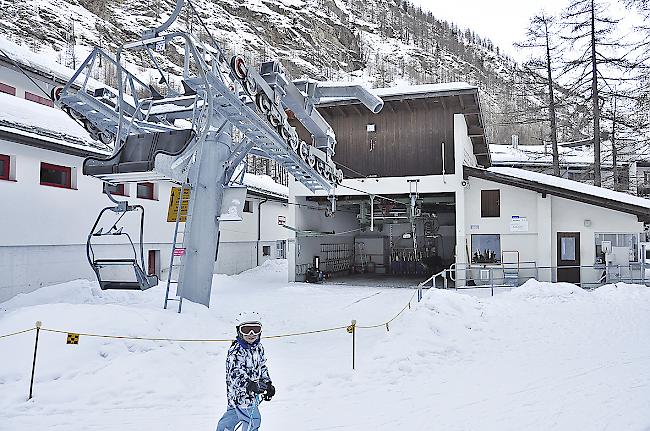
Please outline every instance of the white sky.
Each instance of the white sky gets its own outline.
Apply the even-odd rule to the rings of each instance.
[[[515,42],[521,42],[525,40],[525,34],[530,18],[535,14],[543,10],[550,14],[558,15],[568,4],[570,0],[543,0],[542,2],[534,0],[410,0],[415,4],[431,11],[436,18],[455,23],[462,29],[469,28],[482,37],[488,38],[517,60],[522,60],[521,54],[511,45]]]

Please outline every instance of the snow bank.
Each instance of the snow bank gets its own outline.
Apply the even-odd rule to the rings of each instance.
[[[650,425],[650,371],[648,367],[650,327],[650,288],[618,284],[587,292],[570,285],[531,282],[495,297],[483,298],[433,288],[388,326],[356,330],[356,371],[351,370],[351,336],[344,330],[264,341],[270,372],[278,391],[272,402],[262,404],[263,426],[271,430],[391,430],[398,428],[461,430],[646,430]],[[35,399],[27,401],[34,332],[0,340],[4,363],[0,370],[0,424],[10,430],[58,429],[139,430],[146,426],[160,430],[212,430],[225,407],[224,372],[225,351],[230,343],[189,343],[81,337],[79,346],[65,345],[65,334],[41,333],[35,380]],[[413,290],[286,283],[287,261],[268,260],[262,266],[235,276],[215,275],[211,309],[186,302],[182,314],[162,309],[162,285],[145,292],[101,292],[94,282],[76,281],[46,288],[0,303],[0,334],[32,326],[35,320],[42,320],[47,328],[120,335],[186,338],[232,338],[234,315],[244,309],[262,313],[265,336],[340,326],[356,318],[358,325],[381,324],[396,314],[413,295]]]

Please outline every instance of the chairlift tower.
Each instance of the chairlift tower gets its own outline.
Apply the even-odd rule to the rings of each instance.
[[[320,190],[334,196],[334,188],[343,180],[343,174],[333,162],[336,140],[332,129],[314,107],[323,97],[346,97],[359,100],[375,114],[383,108],[383,101],[358,85],[325,85],[313,80],[289,81],[280,62],[267,60],[255,68],[246,64],[240,55],[228,59],[215,41],[211,44],[202,43],[188,32],[168,30],[181,12],[184,0],[177,0],[174,10],[168,20],[157,28],[146,31],[139,40],[123,44],[113,56],[99,48],[93,50],[66,85],[55,93],[57,105],[85,127],[90,136],[113,148],[109,158],[88,157],[83,163],[83,173],[97,178],[110,185],[134,182],[173,182],[191,190],[183,238],[184,250],[177,289],[180,313],[182,298],[209,306],[213,271],[218,242],[219,223],[223,221],[222,205],[229,211],[237,200],[224,202],[224,194],[231,187],[238,167],[249,152],[274,160],[285,167],[292,176],[313,192]],[[161,76],[160,84],[167,86],[166,91],[158,91],[124,65],[122,59],[127,52],[148,57]],[[170,51],[182,55],[182,92],[174,90],[161,67],[160,57]],[[94,82],[90,78],[99,61],[114,65],[116,88]],[[300,139],[288,120],[289,110],[312,136],[312,144]],[[89,258],[102,284],[100,266]],[[152,286],[140,283],[142,290]]]

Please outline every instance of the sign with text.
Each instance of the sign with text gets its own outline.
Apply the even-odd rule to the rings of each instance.
[[[510,227],[510,232],[528,232],[529,228],[527,217],[522,217],[513,215],[511,218]]]
[[[279,215],[278,218],[278,225],[285,225],[286,221],[286,216],[282,215]]]
[[[180,222],[185,222],[186,220],[188,208],[190,197],[190,189],[186,188],[184,191],[182,200],[180,195],[181,191],[181,187],[172,187],[170,195],[170,200],[168,209],[167,222],[175,222],[178,214],[179,206],[180,204]]]

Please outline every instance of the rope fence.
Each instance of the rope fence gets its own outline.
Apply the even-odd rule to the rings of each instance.
[[[61,334],[66,334],[66,344],[78,345],[80,337],[87,337],[111,339],[151,341],[158,341],[190,343],[232,343],[234,339],[183,338],[147,337],[137,336],[115,335],[77,332],[43,327],[42,322],[37,321],[34,327],[6,334],[0,334],[0,339],[9,338],[34,331],[36,332],[29,395],[30,400],[33,395],[33,387],[38,345],[40,331]],[[346,330],[346,332],[352,335],[352,369],[355,370],[356,342],[356,332],[360,329],[364,330],[385,327],[388,332],[390,330],[389,325],[403,314],[407,309],[411,309],[411,305],[417,294],[417,301],[420,302],[422,298],[422,286],[418,286],[416,291],[412,295],[407,303],[398,313],[388,320],[382,323],[371,325],[357,325],[357,320],[352,320],[351,324],[347,325],[313,330],[266,336],[260,337],[263,339],[277,339],[309,335]]]

